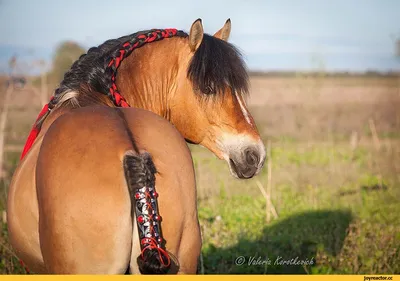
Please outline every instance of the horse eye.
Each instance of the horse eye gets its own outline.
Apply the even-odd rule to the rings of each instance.
[[[214,93],[214,88],[212,86],[208,85],[207,87],[206,85],[205,94],[209,94]]]

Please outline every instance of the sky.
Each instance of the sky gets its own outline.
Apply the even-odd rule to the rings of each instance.
[[[63,40],[73,40],[87,48],[100,44],[108,39],[115,38],[149,28],[164,28],[171,27],[188,31],[191,25],[197,18],[201,18],[206,33],[214,34],[223,25],[227,18],[231,18],[232,26],[230,42],[241,50],[249,69],[262,71],[289,70],[362,71],[370,70],[387,71],[400,69],[400,58],[395,57],[394,38],[400,38],[400,0],[338,0],[334,1],[312,0],[213,0],[190,1],[178,0],[158,1],[110,0],[0,0],[0,72],[7,68],[7,60],[16,53],[22,62],[43,59],[50,62],[55,48]]]

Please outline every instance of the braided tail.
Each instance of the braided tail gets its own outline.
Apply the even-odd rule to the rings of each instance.
[[[156,168],[149,153],[145,152],[140,154],[130,151],[125,154],[123,162],[125,175],[127,182],[131,200],[131,211],[132,219],[136,219],[140,239],[141,253],[137,259],[139,269],[142,274],[166,274],[170,268],[171,264],[170,257],[165,248],[165,242],[162,237],[160,220],[161,222],[161,218],[158,212],[157,199],[158,194],[155,190],[155,178]]]

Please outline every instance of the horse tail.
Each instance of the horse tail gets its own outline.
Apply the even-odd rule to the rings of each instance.
[[[161,217],[159,214],[157,200],[158,195],[155,189],[155,174],[157,171],[151,156],[148,152],[140,153],[133,137],[132,133],[129,129],[124,115],[122,111],[117,109],[118,115],[122,118],[129,137],[133,145],[133,149],[126,152],[123,159],[123,166],[131,202],[131,215],[133,224],[137,223],[140,241],[141,253],[137,258],[139,269],[142,274],[166,274],[169,270],[171,266],[171,261],[170,256],[165,247],[165,242],[162,236],[161,225]]]
[[[170,258],[165,248],[161,234],[160,217],[158,213],[157,200],[157,194],[155,190],[155,177],[156,169],[150,154],[146,152],[139,154],[133,151],[128,151],[124,157],[124,167],[125,177],[127,181],[131,202],[131,212],[133,223],[137,223],[139,233],[141,252],[137,259],[139,269],[142,274],[166,274],[170,267]]]

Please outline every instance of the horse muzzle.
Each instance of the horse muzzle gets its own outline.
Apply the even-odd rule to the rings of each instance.
[[[229,165],[232,175],[238,178],[243,179],[248,179],[253,177],[259,173],[263,166],[265,161],[265,149],[263,145],[258,145],[256,146],[249,146],[242,150],[236,151],[232,151],[229,155]]]

